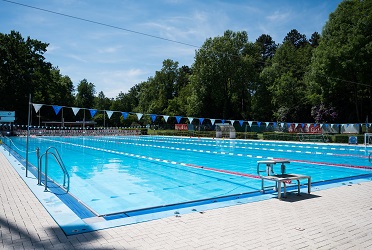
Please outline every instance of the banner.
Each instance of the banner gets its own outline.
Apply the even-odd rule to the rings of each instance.
[[[44,104],[33,104],[33,106],[35,110],[36,113],[38,113],[40,109],[43,105]]]
[[[151,116],[152,121],[153,123],[156,119],[157,115],[155,114],[151,114],[150,116]]]
[[[124,119],[125,120],[128,116],[129,113],[127,112],[121,112]]]
[[[73,112],[75,116],[76,116],[80,109],[81,108],[73,107],[72,108]]]
[[[62,106],[52,105],[54,106],[52,106],[54,110],[56,115],[58,115],[59,112],[62,108]]]
[[[110,119],[112,115],[114,112],[115,111],[110,111],[106,110],[106,112],[108,116],[109,120]]]
[[[175,124],[175,130],[188,130],[188,125],[186,124]]]
[[[141,113],[136,113],[137,117],[138,117],[138,121],[142,118],[143,114]]]
[[[91,116],[92,117],[94,117],[97,112],[97,110],[95,109],[89,109]]]

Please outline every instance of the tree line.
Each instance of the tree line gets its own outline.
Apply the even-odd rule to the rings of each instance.
[[[289,122],[340,123],[364,122],[372,110],[372,1],[354,0],[346,0],[341,2],[335,12],[331,13],[321,33],[314,32],[309,39],[294,28],[288,32],[281,43],[276,43],[269,34],[263,34],[253,42],[248,41],[248,34],[244,31],[225,31],[223,35],[207,39],[195,53],[194,63],[190,66],[180,66],[178,62],[171,59],[164,60],[161,69],[145,81],[134,85],[127,93],[120,92],[114,99],[107,98],[103,92],[96,93],[95,84],[85,79],[80,81],[75,89],[71,79],[50,63],[45,61],[44,54],[47,50],[48,44],[29,37],[25,40],[19,32],[13,31],[8,34],[0,34],[0,110],[16,110],[18,124],[27,124],[28,95],[32,94],[34,103],[40,103],[64,106],[135,112],[150,114],[178,115],[196,117],[242,120]],[[117,113],[110,120],[110,125],[115,126],[129,125],[136,119],[132,116],[125,120]],[[44,119],[56,120],[53,110],[43,111]],[[103,124],[104,112],[92,117],[99,124]],[[71,113],[64,114],[67,119],[78,119]]]

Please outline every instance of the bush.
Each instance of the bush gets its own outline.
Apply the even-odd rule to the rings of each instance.
[[[356,136],[358,144],[363,144],[364,142],[364,135],[350,134],[337,134],[339,135],[334,135],[332,141],[336,143],[348,143],[349,141],[349,137],[352,136]]]

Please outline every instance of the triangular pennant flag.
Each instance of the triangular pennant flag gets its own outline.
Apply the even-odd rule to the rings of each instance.
[[[188,119],[190,123],[191,124],[194,118],[192,117],[188,117]]]
[[[167,121],[169,117],[170,116],[164,115],[163,116],[164,119],[167,123]]]
[[[349,127],[349,124],[346,124],[346,127]]]
[[[204,120],[204,118],[199,118],[200,125],[201,124],[202,124]]]
[[[328,128],[328,124],[324,124],[325,128]]]
[[[230,120],[232,126],[234,124],[235,120]]]
[[[284,122],[280,123],[280,125],[283,129],[284,126],[284,123],[282,123]]]
[[[288,129],[291,125],[291,123],[287,123],[287,124]]]
[[[210,119],[212,125],[214,125],[215,121],[215,119]]]
[[[223,119],[221,121],[223,125],[225,122],[225,120]]]
[[[95,109],[89,109],[91,116],[92,117],[94,117],[97,112],[97,110]]]
[[[121,112],[124,119],[125,120],[128,116],[129,113],[127,112]]]
[[[38,113],[40,109],[43,105],[44,104],[33,104],[33,106],[35,110],[36,113]]]
[[[262,122],[257,122],[258,127],[260,127],[261,123]]]
[[[106,110],[106,112],[108,116],[109,120],[110,119],[112,115],[114,112],[115,111],[110,111]]]
[[[301,125],[303,129],[305,126],[305,124],[303,123]]]
[[[298,126],[298,123],[295,123],[295,128],[299,127]]]
[[[239,120],[240,127],[241,126],[243,126],[244,121],[243,120]]]
[[[315,128],[317,125],[315,122],[313,126]]]
[[[137,117],[138,117],[138,121],[142,118],[143,114],[141,113],[136,113]]]
[[[73,112],[75,116],[76,116],[80,109],[81,108],[73,107],[72,108]]]
[[[151,114],[150,116],[151,116],[152,121],[153,123],[156,119],[157,115],[155,114]]]
[[[269,124],[269,122],[265,122],[266,126],[267,128]]]
[[[277,122],[273,122],[273,127],[276,128],[277,124]]]
[[[248,121],[249,126],[251,127],[253,122],[252,121]]]
[[[182,118],[182,116],[176,116],[177,123],[181,123],[180,122]]]
[[[62,108],[62,106],[52,105],[54,106],[52,106],[54,110],[56,115],[58,115],[59,112]]]

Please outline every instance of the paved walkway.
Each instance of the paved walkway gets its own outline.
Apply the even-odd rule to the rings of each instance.
[[[336,188],[313,192],[311,195],[305,194],[301,196],[292,195],[284,201],[273,199],[230,207],[166,218],[132,225],[113,228],[71,236],[66,236],[17,173],[1,152],[0,155],[0,249],[372,249],[372,181],[356,184],[345,183],[346,185]]]

